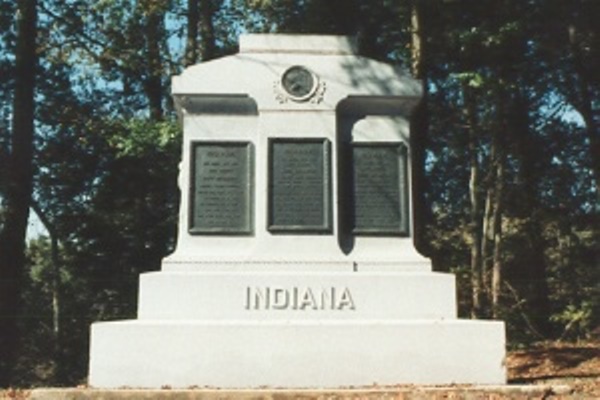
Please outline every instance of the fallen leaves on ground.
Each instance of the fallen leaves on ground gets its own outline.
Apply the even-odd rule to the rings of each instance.
[[[574,392],[573,396],[585,396],[585,398],[600,398],[600,340],[574,343],[546,342],[538,344],[529,349],[509,352],[507,358],[509,383],[570,385]]]

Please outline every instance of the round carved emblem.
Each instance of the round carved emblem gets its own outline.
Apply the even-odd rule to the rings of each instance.
[[[287,93],[292,100],[299,101],[304,101],[308,99],[316,92],[318,85],[318,78],[313,73],[303,66],[292,66],[283,73],[281,79],[281,86]]]

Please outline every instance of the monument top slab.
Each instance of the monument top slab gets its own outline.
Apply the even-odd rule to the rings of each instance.
[[[392,114],[408,117],[422,96],[422,83],[413,79],[404,67],[385,63],[359,55],[353,37],[324,35],[302,35],[244,34],[239,37],[240,51],[235,54],[193,65],[172,79],[172,93],[178,108],[183,109],[189,114],[210,114],[231,112],[230,103],[234,102],[238,111],[240,107],[250,114],[271,111],[295,111],[299,110],[336,112],[341,105],[346,112],[352,112],[351,106],[358,105],[359,113]]]
[[[317,35],[292,35],[270,34],[247,34],[241,36],[239,44],[240,49],[240,53],[269,53],[273,52],[282,53],[299,53],[341,55],[349,55],[356,54],[356,43],[354,39],[347,36]]]

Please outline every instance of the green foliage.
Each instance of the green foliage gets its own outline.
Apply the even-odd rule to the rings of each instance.
[[[588,338],[592,331],[600,325],[600,271],[598,267],[599,241],[597,226],[597,220],[591,220],[592,224],[588,224],[586,220],[579,218],[573,223],[574,217],[562,216],[549,223],[545,230],[545,236],[550,244],[545,254],[550,261],[549,276],[549,284],[551,289],[552,311],[551,320],[556,326],[557,335],[562,339],[579,339]]]
[[[159,122],[157,123],[146,120],[138,119],[133,119],[123,123],[108,121],[110,132],[107,141],[110,147],[116,149],[116,157],[146,157],[154,152],[174,152],[178,150],[176,146],[179,142],[180,131],[177,125],[173,122]]]
[[[464,72],[460,73],[452,74],[458,81],[462,82],[470,87],[475,88],[480,88],[484,83],[484,79],[481,74],[474,72]]]
[[[569,304],[562,312],[551,315],[551,321],[556,322],[564,326],[563,334],[561,335],[561,339],[564,338],[579,340],[580,339],[589,339],[588,335],[595,326],[593,319],[594,308],[590,302],[584,302],[578,305]]]
[[[87,372],[89,325],[93,321],[135,317],[138,279],[140,272],[159,269],[160,261],[174,248],[178,195],[176,184],[181,137],[179,127],[173,122],[156,122],[136,120],[98,122],[94,127],[96,133],[81,144],[81,136],[71,138],[67,131],[59,135],[61,142],[50,141],[46,144],[38,190],[38,196],[60,244],[60,258],[58,288],[52,286],[53,268],[49,240],[44,237],[33,240],[29,246],[29,272],[26,281],[24,330],[31,333],[24,337],[22,355],[17,370],[21,384],[66,384],[75,385],[84,382]],[[60,292],[61,338],[70,338],[57,354],[51,341],[42,338],[52,336],[52,297],[56,289]],[[62,141],[72,149],[70,158],[65,161]],[[89,159],[90,152],[97,153],[94,160]]]

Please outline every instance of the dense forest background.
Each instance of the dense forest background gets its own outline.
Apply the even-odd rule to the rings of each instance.
[[[237,36],[243,32],[277,32],[355,35],[362,55],[401,65],[422,81],[426,96],[414,119],[414,155],[418,206],[416,240],[419,250],[433,259],[435,270],[457,273],[461,316],[477,318],[500,318],[506,321],[511,347],[546,339],[574,340],[589,337],[600,327],[600,87],[599,0],[79,0],[0,0],[0,386],[73,385],[86,381],[89,326],[92,321],[135,317],[138,273],[159,269],[161,259],[175,248],[178,195],[176,181],[181,135],[169,94],[169,78],[189,65],[236,52]],[[48,233],[34,238],[26,236],[28,215],[35,212]]]

